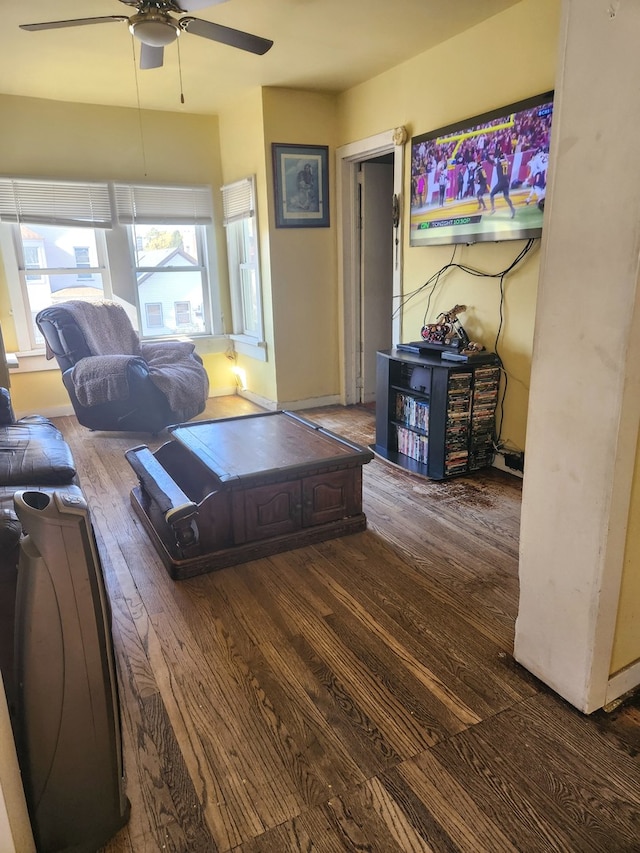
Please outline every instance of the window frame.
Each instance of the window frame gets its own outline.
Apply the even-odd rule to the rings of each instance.
[[[140,301],[138,275],[151,274],[167,275],[178,272],[199,273],[201,278],[204,328],[204,332],[189,332],[189,336],[195,338],[212,337],[220,333],[214,315],[211,283],[211,265],[209,261],[209,236],[207,226],[202,223],[193,223],[198,259],[198,263],[193,265],[179,265],[164,267],[137,266],[138,249],[137,245],[136,222],[119,226],[126,231],[131,268],[134,284],[135,303],[140,323],[140,336],[144,339],[154,339],[150,334],[144,335],[142,331],[142,306]],[[170,227],[179,223],[144,222],[145,225]],[[183,331],[176,330],[173,334],[167,332],[157,337],[176,337],[185,335]],[[219,304],[219,287],[216,287],[216,300]],[[191,316],[195,313],[192,307]],[[211,226],[211,237],[213,230]]]
[[[204,315],[205,333],[189,333],[193,339],[220,339],[220,344],[204,344],[205,351],[221,350],[224,335],[214,218],[210,187],[202,185],[193,186],[125,184],[115,182],[65,181],[43,178],[18,178],[0,175],[0,261],[4,263],[10,307],[14,323],[18,355],[24,356],[42,356],[44,349],[33,323],[26,284],[27,273],[33,276],[36,269],[27,270],[22,251],[20,225],[54,225],[62,227],[90,227],[95,234],[98,267],[82,267],[83,284],[92,276],[101,275],[104,298],[120,300],[134,308],[142,327],[141,307],[139,303],[134,254],[129,252],[132,220],[122,222],[119,192],[126,200],[128,191],[134,202],[141,200],[161,210],[163,194],[176,206],[163,219],[175,221],[173,210],[180,210],[183,224],[196,224],[200,266],[188,270],[200,269],[203,294],[202,309],[191,306],[191,314]],[[77,268],[67,270],[38,267],[36,283],[44,281],[48,272],[80,275]],[[65,203],[62,218],[58,218],[57,200],[61,197]],[[184,332],[175,332],[161,337],[183,337]]]
[[[266,361],[267,351],[264,336],[264,326],[259,234],[255,198],[255,176],[248,177],[222,187],[227,254],[232,316],[232,339],[238,350],[251,357]],[[253,329],[248,322],[248,312],[245,307],[247,298],[252,302],[257,326]],[[253,259],[247,259],[247,248],[252,242],[254,248]],[[254,299],[248,291],[253,281],[255,289]]]
[[[44,342],[40,343],[32,319],[27,283],[30,272],[26,267],[22,249],[22,242],[19,223],[0,223],[0,251],[4,264],[10,301],[17,339],[19,354],[40,354],[45,350]],[[101,275],[103,296],[106,300],[114,298],[109,267],[107,263],[107,247],[103,229],[94,228],[98,267],[83,268],[93,276],[97,274]],[[77,276],[77,268],[38,267],[41,282],[49,275],[71,274]]]

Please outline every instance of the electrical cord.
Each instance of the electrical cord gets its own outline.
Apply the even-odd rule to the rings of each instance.
[[[495,273],[487,273],[464,264],[454,263],[458,243],[454,247],[450,261],[435,273],[421,286],[407,295],[393,312],[392,318],[396,317],[406,306],[409,302],[430,287],[424,314],[423,327],[427,322],[431,301],[442,276],[452,268],[473,276],[499,280],[499,322],[495,340],[494,349],[504,381],[499,406],[499,419],[496,427],[493,445],[496,452],[504,452],[506,445],[501,442],[502,427],[504,419],[504,407],[508,384],[508,377],[498,350],[504,319],[505,279],[525,258],[530,252],[536,242],[536,238],[529,238],[523,247],[507,268]],[[513,451],[517,453],[522,451]]]

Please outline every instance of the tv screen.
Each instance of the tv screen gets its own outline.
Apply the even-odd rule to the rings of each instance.
[[[532,238],[540,236],[542,231],[553,105],[553,92],[548,92],[491,112],[411,138],[411,187],[410,246],[416,246]]]

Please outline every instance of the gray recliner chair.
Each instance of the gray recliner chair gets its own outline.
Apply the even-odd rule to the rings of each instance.
[[[36,317],[36,322],[45,339],[48,359],[55,357],[62,372],[62,379],[80,424],[92,430],[148,432],[156,434],[169,425],[187,421],[204,411],[209,389],[208,376],[193,344],[187,341],[141,342],[121,304],[106,301],[95,303],[73,300],[43,309]]]

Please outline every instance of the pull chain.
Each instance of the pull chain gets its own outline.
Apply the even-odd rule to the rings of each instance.
[[[136,92],[139,125],[139,129],[141,145],[144,177],[147,177],[147,166],[145,145],[140,98],[140,93],[137,69],[135,46],[135,42],[133,36],[131,38],[134,73]]]
[[[179,38],[177,42],[178,56],[179,77],[180,87],[180,100],[181,104],[185,104],[185,99],[183,89],[182,71],[181,64],[181,60],[180,43]]]

